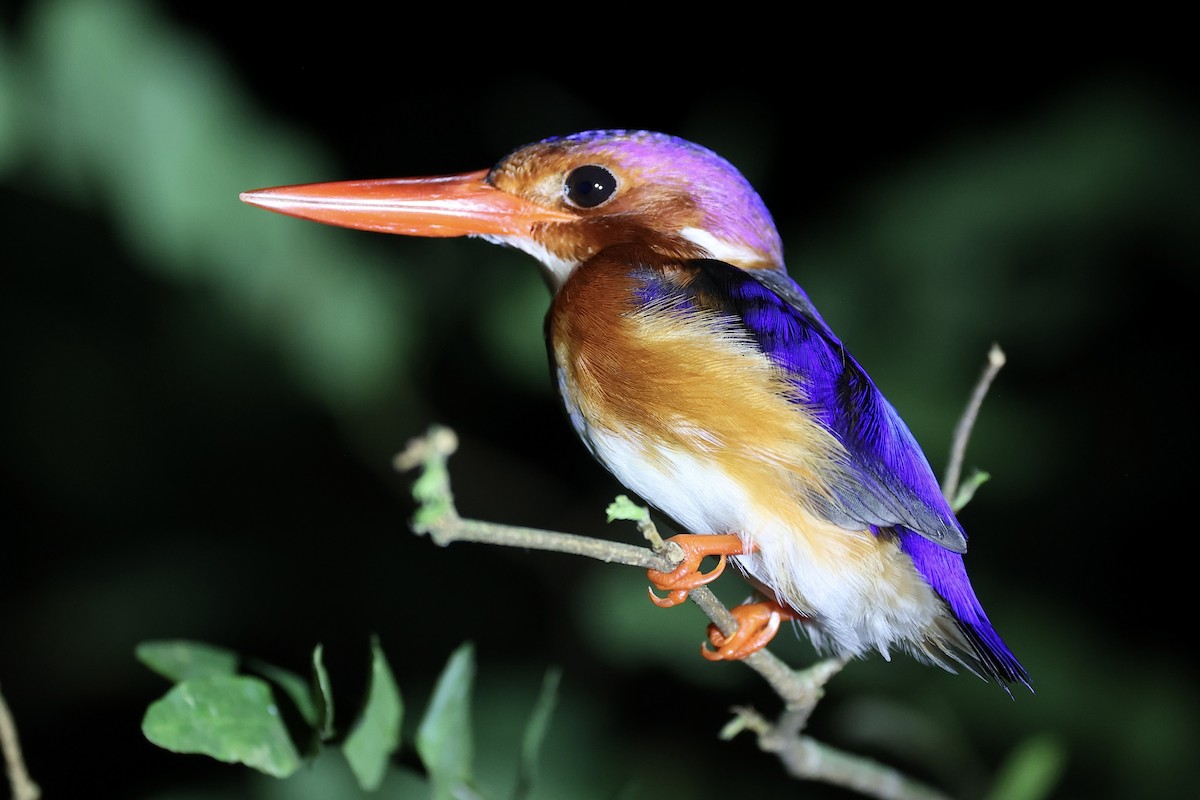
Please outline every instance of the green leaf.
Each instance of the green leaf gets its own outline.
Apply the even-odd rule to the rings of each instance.
[[[408,470],[419,465],[421,473],[412,485],[412,493],[419,506],[411,521],[411,527],[417,534],[432,534],[436,543],[445,544],[437,529],[444,519],[457,517],[450,485],[450,476],[446,461],[457,447],[457,436],[451,429],[438,425],[432,425],[423,439],[413,443],[414,447],[397,456],[394,463],[399,470]]]
[[[361,787],[369,791],[377,789],[382,782],[391,756],[399,746],[403,707],[400,694],[389,666],[377,641],[372,641],[371,675],[367,700],[357,722],[343,744],[343,751]]]
[[[313,682],[319,713],[318,734],[322,740],[329,740],[334,734],[334,708],[332,692],[328,674],[323,662],[323,647],[319,644],[315,649],[313,655]]]
[[[433,789],[432,800],[449,800],[474,793],[470,788],[473,748],[470,714],[470,700],[475,669],[473,647],[470,643],[464,643],[454,653],[440,676],[429,705],[417,731],[416,749],[429,775]]]
[[[649,519],[649,512],[647,508],[636,504],[625,495],[619,495],[606,509],[607,521],[611,523],[616,520],[625,520],[637,522],[642,522]]]
[[[249,666],[254,670],[278,685],[291,699],[307,724],[315,729],[319,723],[317,706],[312,694],[309,682],[296,673],[278,667],[267,662],[256,659],[251,659]]]
[[[414,529],[419,533],[427,532],[453,508],[451,496],[448,489],[450,478],[445,455],[437,452],[434,448],[430,448],[430,453],[423,463],[421,473],[412,486],[412,493],[419,506],[414,514],[412,522]]]
[[[136,657],[146,666],[163,676],[176,682],[191,679],[222,675],[232,675],[236,673],[240,657],[230,650],[198,642],[183,640],[165,640],[139,643],[135,651]]]
[[[952,508],[956,511],[962,510],[969,502],[973,497],[980,486],[990,480],[990,473],[980,470],[976,470],[962,481],[956,494],[952,502]]]
[[[244,676],[214,675],[178,683],[162,698],[150,705],[143,719],[142,730],[148,740],[165,749],[180,753],[200,753],[228,763],[240,763],[275,777],[285,777],[296,771],[302,762],[286,730],[268,684],[257,678]]]
[[[1002,767],[987,800],[1041,800],[1052,796],[1056,787],[1059,783],[1065,766],[1066,756],[1062,744],[1048,735],[1028,739],[1012,753]]]
[[[530,796],[537,772],[538,760],[541,746],[545,739],[553,712],[556,705],[558,688],[561,681],[561,670],[551,669],[545,674],[540,693],[525,729],[522,743],[521,758],[518,769],[517,784],[513,794],[513,800],[522,800]]]

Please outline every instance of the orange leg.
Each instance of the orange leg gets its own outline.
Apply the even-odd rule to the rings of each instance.
[[[653,585],[649,590],[650,599],[659,607],[671,607],[684,602],[691,590],[710,583],[722,574],[729,556],[749,553],[754,548],[747,548],[738,536],[730,534],[679,534],[666,541],[676,543],[684,552],[684,560],[671,572],[648,570],[647,575]],[[739,627],[729,636],[725,636],[715,624],[709,624],[707,633],[713,649],[704,644],[700,650],[707,660],[742,660],[766,646],[776,635],[783,619],[804,619],[803,614],[773,601],[740,604],[730,610]],[[706,556],[717,556],[719,560],[716,566],[708,572],[700,572],[700,564]],[[666,598],[655,595],[654,588],[668,592]]]
[[[725,636],[715,624],[710,624],[707,631],[709,640],[715,649],[702,644],[701,653],[709,661],[728,660],[742,660],[766,646],[776,634],[783,618],[804,619],[803,615],[772,600],[735,606],[731,611],[739,626],[730,636]]]
[[[651,600],[660,607],[669,607],[678,605],[686,600],[689,591],[709,583],[717,578],[724,571],[727,555],[739,555],[748,552],[740,538],[732,534],[680,534],[665,540],[677,544],[684,552],[684,560],[671,572],[648,570],[647,575],[653,585],[649,591]],[[709,572],[700,572],[700,565],[703,559],[710,555],[719,557],[719,563]],[[659,597],[654,592],[654,587],[669,594],[665,597]]]

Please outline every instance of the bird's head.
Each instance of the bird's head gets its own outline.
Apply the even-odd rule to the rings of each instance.
[[[242,201],[285,214],[344,227],[428,237],[475,236],[527,252],[540,262],[550,285],[556,290],[583,261],[606,247],[627,244],[645,245],[671,257],[719,259],[745,269],[783,269],[782,246],[770,214],[752,186],[729,162],[707,149],[677,137],[646,131],[591,131],[543,140],[516,149],[489,170],[434,177],[335,182],[279,187],[242,193]]]

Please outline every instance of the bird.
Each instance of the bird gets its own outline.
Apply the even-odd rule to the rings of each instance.
[[[673,537],[685,556],[674,572],[649,571],[652,601],[661,606],[678,605],[732,562],[758,598],[733,607],[738,630],[727,636],[711,626],[702,653],[712,660],[742,660],[769,644],[784,620],[793,620],[821,654],[845,660],[902,653],[953,673],[963,668],[1011,693],[1012,684],[1032,688],[1028,673],[992,625],[964,568],[968,536],[944,495],[924,452],[899,414],[831,329],[785,264],[781,236],[760,194],[731,162],[701,144],[661,131],[613,128],[553,136],[515,148],[488,169],[436,176],[298,184],[242,192],[242,202],[286,215],[354,229],[422,237],[472,237],[524,252],[537,261],[552,295],[544,327],[551,378],[571,426],[591,455],[625,487],[684,531]],[[717,556],[717,567],[703,572],[701,562]]]

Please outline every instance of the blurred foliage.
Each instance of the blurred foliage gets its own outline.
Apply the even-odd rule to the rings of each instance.
[[[358,721],[345,739],[344,752],[360,784],[364,789],[373,790],[379,787],[385,775],[390,758],[400,745],[400,728],[403,717],[403,704],[401,696],[383,651],[375,641],[372,648],[371,675],[368,694]],[[451,735],[461,735],[462,728],[456,728]],[[332,734],[332,725],[328,725],[327,734]],[[437,725],[436,720],[427,725]]]
[[[1029,740],[1011,756],[1007,763],[1003,765],[994,787],[988,795],[988,800],[1034,800],[1052,795],[1052,790],[1057,786],[1064,766],[1065,752],[1060,743],[1048,736]]]
[[[106,216],[141,264],[168,279],[217,297],[249,335],[266,337],[294,371],[298,382],[341,413],[374,401],[406,366],[419,313],[405,287],[405,274],[363,252],[340,253],[321,232],[264,225],[236,201],[239,191],[330,170],[315,144],[292,129],[264,118],[234,88],[233,78],[209,49],[166,26],[139,3],[78,1],[41,3],[31,11],[20,69],[26,80],[5,99],[22,128],[10,137],[26,149],[41,192]]]
[[[335,732],[331,715],[321,720],[312,711],[319,706],[328,709],[328,685],[320,659],[321,647],[314,652],[313,695],[295,673],[203,643],[177,640],[141,643],[137,657],[148,667],[175,682],[167,694],[149,705],[141,728],[149,741],[175,753],[198,753],[226,762],[245,765],[273,778],[295,778],[290,787],[302,793],[309,791],[296,784],[323,786],[324,780],[296,774],[304,767],[313,768],[336,745],[358,784],[354,794],[377,792],[391,773],[400,772],[390,782],[422,787],[421,794],[436,800],[466,800],[499,795],[477,789],[472,774],[475,762],[471,700],[475,674],[474,651],[470,643],[461,645],[451,656],[434,689],[410,747],[420,756],[421,773],[400,770],[391,763],[400,746],[403,702],[386,657],[377,641],[372,643],[371,676],[362,709],[344,736]],[[509,757],[513,800],[530,797],[558,688],[558,672],[548,672],[516,752]],[[243,660],[290,696],[304,720],[306,731],[289,730],[287,716],[276,702],[271,683],[237,671]],[[571,796],[583,796],[588,790],[584,785],[571,791]]]
[[[790,259],[795,274],[824,308],[854,310],[825,314],[848,343],[893,335],[886,325],[864,331],[863,325],[891,317],[895,307],[917,309],[911,324],[903,321],[905,346],[921,358],[867,358],[864,363],[933,456],[947,451],[953,419],[990,342],[998,340],[1017,369],[1038,370],[1072,362],[1088,342],[1114,291],[1121,294],[1122,260],[1148,246],[1147,238],[1178,253],[1165,265],[1181,270],[1177,278],[1195,284],[1194,264],[1200,253],[1194,230],[1200,204],[1193,186],[1200,162],[1194,143],[1195,118],[1178,114],[1164,97],[1144,86],[1118,84],[1078,92],[1046,113],[1010,128],[962,139],[917,158],[862,191],[849,215],[844,206],[830,210],[830,225],[806,236],[785,229],[785,239],[802,243]],[[1045,447],[1059,421],[1037,395],[1017,397],[1003,390],[1009,374],[1002,372],[1000,390],[989,398],[973,447],[989,453],[988,471],[1005,474],[1006,484],[1023,493],[1037,491],[1067,470],[1076,453]],[[1149,299],[1127,294],[1119,300],[1133,305]],[[947,387],[949,376],[957,376],[957,392],[930,387]]]
[[[1057,781],[1059,797],[1188,797],[1197,781],[1200,711],[1181,607],[1167,598],[1192,578],[1160,499],[1188,496],[1173,466],[1187,459],[1181,397],[1200,248],[1195,96],[1136,68],[1057,85],[1036,69],[1027,81],[1007,50],[990,84],[939,63],[920,93],[903,63],[821,93],[829,65],[818,64],[802,100],[741,76],[717,86],[715,58],[688,67],[713,73],[668,85],[606,67],[603,77],[477,65],[461,85],[394,67],[423,63],[404,34],[350,13],[281,19],[196,5],[40,0],[0,8],[0,198],[6,285],[0,296],[0,458],[5,551],[0,561],[0,672],[33,776],[51,796],[105,787],[125,798],[352,798],[358,781],[345,759],[321,759],[283,782],[158,750],[140,736],[141,713],[161,689],[130,656],[138,642],[186,636],[293,664],[321,640],[339,707],[366,697],[369,671],[351,653],[372,632],[402,644],[391,662],[409,706],[427,707],[448,654],[467,638],[477,642],[473,776],[481,787],[509,786],[548,663],[563,664],[551,735],[545,739],[532,797],[718,797],[742,790],[744,766],[762,796],[844,797],[822,786],[797,787],[747,741],[717,742],[728,705],[775,703],[747,671],[698,659],[704,623],[695,611],[648,609],[640,574],[547,556],[431,546],[406,534],[407,500],[387,462],[408,436],[439,420],[464,436],[455,478],[460,508],[494,520],[605,535],[604,506],[619,490],[585,455],[556,410],[539,335],[547,296],[527,258],[473,242],[404,241],[328,229],[243,207],[236,194],[262,185],[478,168],[531,138],[590,127],[659,126],[710,145],[744,168],[778,218],[793,273],[924,442],[935,466],[993,340],[1010,358],[984,405],[968,460],[993,476],[967,508],[972,574],[986,607],[1031,672],[1037,694],[1010,702],[993,688],[901,659],[855,663],[836,679],[810,730],[815,737],[892,762],[964,797],[1030,797]],[[400,768],[384,775],[377,797],[424,792],[421,779]],[[801,637],[779,637],[779,654],[800,664],[813,656]],[[746,587],[723,577],[715,590],[735,603]],[[985,108],[989,92],[1021,110],[1006,115]]]

